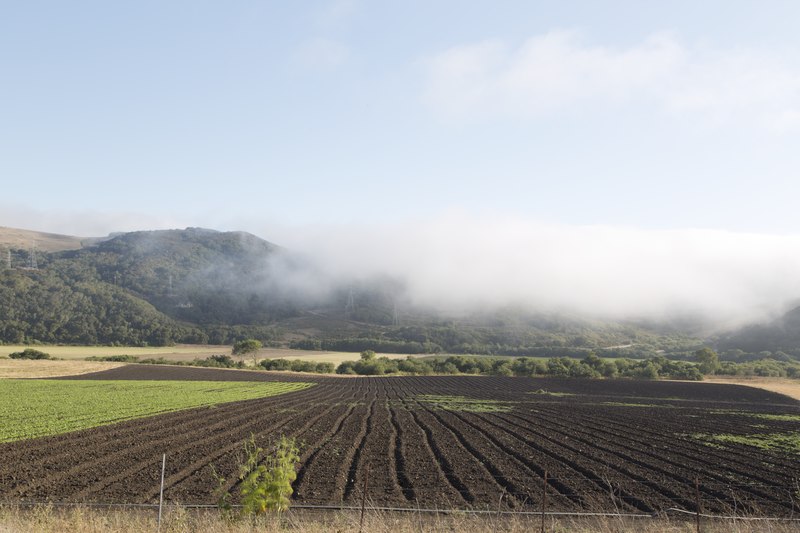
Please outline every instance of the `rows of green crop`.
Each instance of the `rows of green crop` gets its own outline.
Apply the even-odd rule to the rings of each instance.
[[[0,443],[68,432],[161,413],[228,402],[267,397],[303,389],[313,385],[309,383],[253,382],[138,381],[110,381],[14,380],[0,380]]]

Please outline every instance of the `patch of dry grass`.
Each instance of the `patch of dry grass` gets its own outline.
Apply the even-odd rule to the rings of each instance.
[[[268,348],[260,350],[258,354],[259,359],[278,359],[280,358],[293,360],[294,359],[307,360],[317,362],[329,362],[337,364],[347,361],[355,361],[360,359],[360,353],[350,352],[315,351],[303,350],[281,349]],[[392,354],[376,353],[377,357],[386,357],[392,359],[405,359],[407,354]]]
[[[760,388],[785,395],[795,399],[800,400],[800,380],[784,378],[768,377],[747,377],[737,376],[735,377],[717,376],[707,377],[703,380],[710,383],[720,383],[741,385]]]
[[[33,348],[46,352],[55,358],[73,360],[81,360],[87,357],[98,357],[118,355],[129,355],[141,358],[162,358],[176,362],[191,361],[195,359],[204,359],[212,355],[231,354],[231,346],[221,345],[180,345],[161,347],[133,347],[37,345]],[[344,361],[354,361],[360,358],[360,353],[284,349],[280,348],[263,348],[257,354],[258,360],[269,359],[297,359],[338,364]],[[0,350],[0,356],[23,350],[32,346],[18,345],[1,345]],[[406,354],[377,354],[395,359],[406,359]],[[247,356],[244,361],[251,362],[253,356]]]
[[[127,347],[105,346],[76,346],[42,345],[31,346],[19,345],[2,345],[0,349],[0,355],[6,355],[32,347],[49,354],[54,358],[74,360],[78,360],[94,356],[130,355],[142,358],[153,358],[162,357],[176,360],[190,360],[194,358],[204,358],[214,354],[230,354],[231,346],[195,345],[182,345],[159,347]]]
[[[358,512],[292,510],[282,515],[270,515],[251,520],[226,520],[215,510],[197,511],[169,505],[164,512],[161,531],[165,533],[245,533],[268,532],[319,533],[327,532],[354,533],[360,531],[360,517]],[[27,532],[58,533],[65,531],[87,533],[134,533],[157,530],[157,510],[134,510],[82,508],[59,509],[47,506],[25,509],[0,506],[0,532],[7,533]],[[400,514],[375,511],[368,511],[364,517],[363,531],[373,533],[471,532],[480,533],[524,533],[541,530],[540,516],[476,515],[459,514],[435,515],[419,513]],[[620,517],[574,518],[556,518],[546,517],[545,532],[554,533],[687,533],[695,531],[694,521],[683,519],[627,519]],[[704,520],[702,530],[706,533],[788,533],[800,530],[800,522],[755,522],[723,520],[714,521]]]
[[[123,363],[76,361],[29,360],[0,359],[0,378],[48,378],[83,374],[111,369],[123,365]]]
[[[29,249],[34,242],[36,250],[40,252],[52,252],[81,249],[84,238],[66,235],[41,232],[16,228],[0,227],[0,246],[7,246],[20,249]]]

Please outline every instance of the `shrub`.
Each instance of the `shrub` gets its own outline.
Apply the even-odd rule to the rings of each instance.
[[[616,364],[612,361],[604,361],[600,369],[600,373],[606,378],[616,378],[618,375],[618,369]]]
[[[570,377],[579,378],[596,378],[600,377],[600,373],[591,366],[583,362],[577,362],[570,368],[569,373]]]
[[[314,372],[316,369],[316,363],[312,361],[298,359],[298,360],[291,361],[290,366],[291,371],[298,372]]]
[[[241,512],[242,517],[266,513],[268,511],[282,512],[289,508],[291,496],[293,492],[292,483],[296,478],[296,465],[299,461],[299,449],[294,438],[281,437],[273,447],[269,455],[264,455],[265,450],[256,444],[253,434],[244,444],[244,458],[238,468],[239,490],[242,505]],[[217,473],[213,465],[211,465],[212,476],[218,482],[214,492],[218,506],[230,519],[231,505],[231,494],[225,490],[226,479]]]
[[[334,363],[328,362],[321,362],[316,364],[316,373],[333,373],[335,369]]]
[[[352,375],[356,374],[353,361],[347,361],[340,363],[336,369],[336,373],[344,375]]]
[[[409,357],[406,359],[398,362],[398,369],[399,371],[411,374],[429,374],[433,373],[433,368],[427,362]]]
[[[245,463],[240,466],[239,472],[242,513],[246,515],[261,514],[270,511],[282,512],[288,509],[293,490],[292,483],[296,478],[296,464],[299,460],[299,450],[294,439],[281,436],[270,454],[260,464],[260,458],[264,450],[256,445],[255,439],[252,435],[250,440],[245,443]]]
[[[265,359],[260,361],[259,365],[266,370],[273,371],[287,371],[291,369],[291,364],[289,360],[283,359]]]
[[[30,348],[26,348],[21,352],[15,352],[8,355],[12,359],[24,359],[37,360],[50,359],[50,355],[44,352],[34,349]]]
[[[651,361],[649,361],[644,364],[634,369],[632,373],[633,377],[644,379],[658,379],[659,375],[658,366]]]
[[[565,377],[569,376],[569,370],[568,365],[570,361],[565,358],[552,358],[547,361],[547,370],[549,375],[556,377]]]

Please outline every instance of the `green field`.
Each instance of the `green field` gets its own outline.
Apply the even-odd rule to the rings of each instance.
[[[63,433],[161,413],[228,402],[266,397],[301,390],[314,385],[309,383],[253,382],[138,381],[110,381],[16,380],[0,380],[0,443]]]

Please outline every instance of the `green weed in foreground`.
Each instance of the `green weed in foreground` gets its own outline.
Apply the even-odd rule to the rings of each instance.
[[[693,437],[701,440],[705,443],[711,445],[718,443],[727,443],[742,444],[768,450],[779,450],[797,454],[800,454],[800,432],[793,432],[791,433],[770,433],[745,435],[723,434],[694,434]]]
[[[419,395],[416,400],[426,403],[431,404],[436,408],[453,411],[476,412],[504,412],[509,411],[512,407],[509,402],[505,402],[497,400],[476,399],[458,396]]]
[[[614,402],[601,402],[601,405],[609,406],[622,407],[636,407],[659,408],[672,408],[675,406],[667,405],[648,404],[642,403],[636,403]]]
[[[250,440],[245,442],[244,450],[245,460],[239,467],[239,491],[241,495],[241,516],[249,516],[263,514],[269,511],[282,512],[288,510],[293,489],[292,484],[297,476],[296,466],[300,459],[300,449],[294,438],[290,438],[283,436],[266,451],[256,444],[255,437],[251,435]],[[232,509],[229,504],[230,495],[227,491],[219,495],[220,508],[227,513]],[[221,489],[225,484],[225,479],[217,476]]]
[[[310,383],[255,382],[140,381],[81,380],[0,380],[0,443],[62,433],[173,411],[242,400],[261,398],[304,389],[314,385]]]
[[[545,389],[537,389],[539,390],[529,392],[529,394],[543,395],[557,397],[566,397],[575,396],[575,393],[559,392],[555,392],[549,391]]]
[[[712,414],[719,414],[728,415],[728,414],[744,416],[766,420],[793,422],[800,422],[800,414],[779,414],[759,413],[736,410],[728,409],[716,409],[709,412]]]

